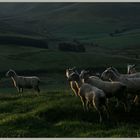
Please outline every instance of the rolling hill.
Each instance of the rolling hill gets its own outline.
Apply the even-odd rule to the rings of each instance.
[[[96,42],[104,46],[117,46],[121,45],[115,43],[122,41],[122,46],[126,46],[134,44],[139,44],[140,36],[140,23],[139,25],[140,19],[139,15],[140,13],[140,3],[7,3],[0,3],[0,34],[24,35],[41,37],[42,38],[53,39],[55,38],[63,40],[70,40],[77,39],[86,42],[91,41]],[[114,37],[110,36],[111,33],[115,33]],[[135,41],[129,42],[130,38]],[[125,42],[127,39],[128,43]]]

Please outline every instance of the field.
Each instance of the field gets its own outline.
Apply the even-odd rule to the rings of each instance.
[[[114,97],[109,101],[110,119],[108,120],[104,117],[103,123],[99,124],[99,117],[95,109],[92,109],[88,112],[84,113],[80,98],[74,95],[65,76],[65,72],[66,68],[76,66],[79,71],[83,69],[92,69],[100,73],[104,71],[107,67],[114,66],[122,73],[126,73],[127,69],[127,64],[137,64],[136,70],[140,72],[140,23],[140,16],[139,3],[101,3],[27,3],[1,3],[0,6],[0,86],[0,137],[40,137],[44,138],[65,137],[73,138],[76,137],[80,138],[87,137],[91,138],[100,137],[122,138],[125,137],[140,137],[140,106],[132,106],[132,110],[128,113],[125,113],[122,104],[117,108],[114,107],[116,103]],[[37,75],[41,80],[40,87],[41,91],[38,96],[33,90],[24,90],[22,97],[18,94],[10,78],[5,76],[6,72],[10,69],[14,69],[19,75]],[[72,42],[75,40],[85,45],[86,52],[63,52],[58,49],[58,44],[61,42]],[[48,42],[48,47],[44,45]]]
[[[98,116],[97,112],[93,109],[90,110],[90,112],[86,113],[83,110],[80,99],[73,94],[69,86],[69,84],[65,76],[65,69],[70,66],[75,66],[80,69],[91,67],[92,68],[99,68],[103,70],[107,67],[111,65],[116,66],[121,72],[126,72],[126,64],[130,62],[139,64],[140,59],[130,58],[130,57],[134,50],[130,49],[126,55],[122,54],[121,56],[121,50],[107,50],[103,48],[88,48],[89,50],[94,49],[93,51],[87,51],[86,53],[62,52],[55,50],[43,49],[39,48],[9,45],[2,45],[0,48],[1,67],[0,102],[0,137],[139,137],[140,133],[139,122],[139,106],[135,107],[129,113],[125,113],[121,104],[118,108],[114,108],[115,102],[113,98],[110,103],[111,116],[109,121],[104,118],[104,123],[99,124],[98,120]],[[22,75],[29,75],[33,74],[39,76],[41,80],[41,92],[38,97],[32,90],[25,90],[22,96],[19,95],[14,87],[12,82],[10,78],[5,77],[5,74],[9,68],[17,70],[18,74]],[[114,53],[118,52],[120,55],[112,55],[113,51]],[[138,47],[136,52],[140,51]]]
[[[0,119],[1,117],[0,124],[1,125],[0,132],[0,136],[3,137],[139,137],[140,128],[139,127],[139,118],[138,113],[139,109],[137,108],[128,114],[123,112],[123,108],[115,109],[111,108],[112,112],[111,120],[105,122],[101,124],[98,123],[98,115],[94,110],[85,114],[78,97],[71,96],[71,90],[61,90],[63,91],[51,92],[41,92],[41,95],[38,97],[33,94],[29,93],[28,92],[21,97],[18,97],[17,93],[5,95],[1,95],[0,100],[1,101],[0,106]]]

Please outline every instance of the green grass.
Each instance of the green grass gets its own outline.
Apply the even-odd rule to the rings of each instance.
[[[74,96],[70,96],[70,90],[63,91],[59,92],[50,91],[52,92],[44,92],[46,91],[41,92],[40,96],[36,96],[36,95],[30,92],[24,92],[23,96],[19,97],[17,93],[6,95],[1,93],[0,100],[0,137],[139,137],[140,130],[139,125],[139,119],[138,114],[139,108],[135,108],[132,112],[128,113],[129,114],[125,113],[121,106],[117,109],[109,108],[112,110],[111,115],[110,121],[107,121],[104,117],[104,122],[101,124],[99,124],[98,115],[94,109],[87,113],[84,112],[79,98]]]
[[[99,117],[97,113],[94,109],[87,113],[83,112],[82,104],[79,98],[74,96],[70,88],[65,76],[65,68],[75,66],[78,68],[85,68],[89,67],[96,68],[102,68],[103,71],[108,66],[112,65],[118,68],[122,72],[126,72],[126,63],[134,63],[139,64],[140,60],[139,58],[137,59],[131,56],[135,53],[139,54],[140,50],[136,45],[135,50],[129,47],[126,51],[124,48],[120,48],[111,50],[100,47],[96,48],[88,47],[87,52],[83,53],[66,52],[62,52],[55,50],[49,50],[31,47],[5,45],[0,47],[0,63],[1,67],[0,98],[0,137],[118,137],[139,137],[140,133],[139,107],[135,107],[131,112],[125,114],[123,107],[119,105],[119,108],[114,108],[115,102],[112,101],[110,104],[111,115],[110,116],[110,120],[106,120],[105,115],[103,124],[99,124]],[[26,72],[31,71],[26,75],[31,75],[33,74],[39,76],[41,80],[41,84],[40,87],[41,91],[40,96],[35,95],[32,90],[24,90],[23,96],[19,96],[16,90],[13,86],[12,82],[10,78],[5,77],[5,72],[10,68],[15,69],[21,75],[25,75]],[[140,68],[138,65],[138,69]]]
[[[9,67],[19,71],[19,74],[24,74],[24,71],[33,70],[40,77],[41,81],[41,93],[39,97],[31,91],[25,90],[23,96],[19,96],[10,79],[1,74],[2,77],[0,87],[0,137],[139,137],[140,133],[139,122],[139,108],[136,108],[129,113],[125,113],[121,105],[118,110],[114,108],[115,103],[113,101],[110,106],[111,113],[111,117],[109,121],[104,118],[104,123],[100,124],[98,120],[99,118],[97,112],[94,110],[87,113],[84,112],[81,103],[80,98],[75,97],[70,89],[68,82],[65,77],[65,68],[71,66],[77,66],[78,68],[93,67],[105,67],[110,65],[114,65],[118,68],[124,68],[128,62],[135,62],[139,63],[140,60],[132,59],[129,55],[134,52],[130,48],[126,54],[118,55],[116,52],[120,53],[122,50],[117,49],[112,51],[101,48],[91,48],[92,50],[85,53],[68,53],[57,51],[41,49],[30,47],[29,48],[22,46],[5,46],[5,48],[0,46],[1,52],[0,58],[4,60],[0,62],[2,67],[1,71],[6,73]],[[112,56],[112,52],[116,54]],[[39,71],[41,70],[46,70],[43,72]],[[137,47],[137,53],[139,50]]]
[[[137,70],[140,71],[140,51],[139,44],[140,46],[139,8],[138,4],[113,4],[86,3],[88,4],[78,3],[70,7],[68,4],[55,3],[53,4],[45,3],[41,4],[29,5],[23,10],[22,4],[15,4],[16,11],[11,9],[11,14],[10,18],[6,17],[7,19],[0,23],[0,35],[5,36],[40,39],[49,37],[52,41],[48,39],[49,49],[44,49],[27,46],[9,45],[0,45],[0,137],[60,137],[112,137],[122,138],[123,137],[140,137],[140,110],[139,106],[133,108],[130,113],[125,113],[123,108],[120,104],[119,108],[115,108],[115,103],[113,98],[108,106],[111,112],[109,121],[104,116],[104,122],[100,125],[98,121],[99,118],[97,113],[93,108],[90,112],[84,113],[80,99],[80,98],[74,96],[65,77],[65,70],[66,68],[75,66],[80,69],[90,68],[103,70],[111,65],[117,68],[122,73],[126,73],[126,67],[128,63],[133,63],[137,64]],[[10,78],[5,77],[5,74],[10,68],[16,70],[19,75],[36,75],[40,77],[41,81],[40,90],[42,91],[38,97],[32,90],[24,90],[23,96],[19,96]],[[100,47],[95,47],[88,45],[86,45],[86,53],[62,52],[57,50],[59,41],[54,40],[67,41],[72,41],[74,38],[84,43],[88,43],[92,42],[98,44]],[[115,31],[116,30],[128,29],[127,30],[112,37],[109,34]],[[4,11],[9,11],[8,9]],[[13,10],[14,12],[12,17]]]
[[[15,69],[20,71],[23,70],[29,70],[36,71],[43,70],[45,71],[58,73],[60,71],[64,73],[65,69],[66,68],[71,66],[76,66],[80,68],[91,67],[106,67],[114,64],[118,67],[125,67],[122,65],[129,63],[139,63],[140,61],[140,60],[135,58],[135,56],[131,57],[134,53],[132,48],[127,54],[122,54],[122,50],[124,52],[128,52],[121,49],[117,51],[117,53],[113,50],[102,48],[92,48],[92,50],[88,51],[85,53],[63,52],[50,50],[34,48],[33,47],[29,47],[19,46],[21,47],[15,46],[2,46],[0,47],[1,53],[0,57],[1,61],[0,63],[1,67],[1,71],[5,71],[5,72],[10,68]],[[137,46],[137,53],[138,55],[140,51],[138,47]]]

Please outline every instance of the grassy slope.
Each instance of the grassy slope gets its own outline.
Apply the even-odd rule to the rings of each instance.
[[[134,53],[134,50],[130,48],[128,52],[126,50],[126,54],[123,54],[124,50],[122,49],[118,50],[107,50],[103,48],[92,48],[85,53],[84,53],[62,52],[53,50],[41,49],[31,47],[17,46],[4,46],[4,45],[0,47],[1,50],[0,55],[1,62],[0,63],[1,67],[1,71],[5,71],[11,68],[18,70],[43,70],[57,72],[61,71],[62,72],[67,67],[76,65],[75,66],[83,68],[88,67],[106,67],[114,64],[119,67],[123,67],[128,63],[139,63],[140,60],[133,57],[128,56],[134,54]],[[138,52],[135,52],[135,54],[138,54],[140,50],[138,49],[140,48],[136,48]],[[92,49],[92,53],[91,50]]]
[[[26,31],[30,29],[38,35],[46,28],[56,37],[60,38],[69,39],[77,38],[82,41],[87,42],[92,41],[97,43],[102,47],[96,48],[88,47],[86,53],[73,53],[59,52],[55,50],[49,50],[29,47],[10,45],[0,45],[0,64],[1,68],[0,70],[2,79],[0,85],[0,137],[140,137],[139,118],[139,107],[134,108],[131,113],[124,113],[122,106],[117,109],[113,108],[115,103],[112,100],[110,108],[111,112],[111,120],[101,124],[98,123],[98,116],[96,111],[84,113],[81,104],[80,99],[73,96],[71,96],[71,91],[64,75],[66,67],[73,66],[80,68],[85,68],[90,67],[103,69],[111,65],[115,66],[122,72],[126,73],[126,63],[134,63],[139,64],[140,60],[135,58],[135,55],[140,55],[139,43],[140,45],[140,35],[138,23],[139,23],[139,5],[129,5],[112,8],[112,5],[106,7],[97,5],[83,5],[79,4],[67,9],[63,8],[63,5],[48,6],[49,10],[45,12],[46,8],[41,6],[41,12],[36,12],[39,7],[29,8],[27,13],[26,8],[21,10],[25,12],[19,12],[19,15],[15,17],[10,16],[10,19],[7,18],[4,22],[11,23],[11,28],[1,22],[1,31],[5,31],[3,27],[7,29],[8,33],[16,35],[24,31],[24,36],[30,36],[29,32]],[[41,79],[41,95],[39,96],[34,95],[31,91],[25,91],[23,96],[19,97],[16,91],[12,86],[11,80],[4,75],[9,68],[17,70],[19,74],[24,74],[29,71],[31,72],[27,74],[33,74],[38,75]],[[122,29],[128,27],[127,31],[114,37],[110,37],[108,34],[116,29]],[[38,29],[38,24],[41,27]],[[10,31],[10,28],[15,30]],[[124,49],[129,46],[130,48]],[[123,15],[117,12],[123,13]],[[130,46],[136,46],[133,48]],[[140,68],[138,65],[138,71]]]
[[[66,80],[64,75],[64,71],[67,66],[72,66],[74,65],[81,68],[88,67],[103,67],[112,64],[119,67],[124,69],[126,63],[130,62],[135,62],[139,63],[140,60],[131,59],[128,54],[134,51],[130,49],[126,55],[124,56],[117,55],[122,51],[118,49],[113,51],[107,50],[102,51],[101,52],[102,48],[90,48],[94,52],[80,53],[68,53],[29,47],[29,48],[21,46],[5,46],[0,46],[1,71],[6,72],[9,67],[19,71],[20,75],[24,73],[24,71],[33,70],[41,79],[41,92],[40,96],[37,96],[30,91],[25,91],[22,97],[19,97],[17,93],[15,88],[13,88],[10,79],[6,78],[2,74],[0,93],[0,137],[139,137],[140,132],[139,125],[139,115],[138,117],[139,108],[135,108],[132,112],[125,114],[121,105],[118,110],[114,108],[114,103],[112,100],[110,108],[111,112],[111,118],[110,122],[106,121],[102,124],[98,124],[98,116],[96,111],[94,110],[88,113],[84,113],[80,100],[73,95]],[[46,73],[39,72],[38,69],[46,70]],[[116,53],[116,56],[112,55],[112,52]]]
[[[15,5],[5,5],[5,9],[10,8],[10,13],[6,12],[2,12],[1,17],[2,23],[0,23],[1,27],[0,31],[4,34],[4,33],[17,34],[23,34],[29,36],[46,36],[64,39],[67,40],[71,40],[75,38],[82,41],[86,42],[91,41],[96,42],[101,46],[114,48],[115,47],[124,47],[136,45],[139,45],[140,31],[139,20],[140,22],[139,13],[139,4],[131,3],[121,3],[116,4],[110,3],[106,4],[92,3],[46,3],[40,4],[42,3],[36,4],[37,3],[31,4],[32,3],[26,4],[20,4],[16,3]],[[115,37],[111,37],[108,35],[116,30],[116,29],[120,30],[125,29],[127,30],[124,33]],[[3,10],[4,5],[0,4]],[[10,27],[6,26],[10,24]],[[2,14],[5,13],[5,15]]]

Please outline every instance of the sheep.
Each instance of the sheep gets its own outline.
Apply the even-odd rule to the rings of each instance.
[[[19,93],[22,92],[23,92],[23,88],[29,88],[27,89],[32,88],[35,90],[39,93],[40,91],[39,87],[40,79],[38,77],[34,76],[28,77],[22,76],[18,76],[14,70],[10,69],[6,74],[7,77],[11,77],[12,81],[13,81],[14,85]]]
[[[118,101],[121,101],[123,103],[125,111],[129,111],[130,109],[130,107],[127,100],[126,89],[126,85],[120,82],[110,82],[101,80],[99,77],[93,76],[89,76],[89,75],[88,71],[83,70],[80,75],[81,79],[83,79],[85,83],[87,83],[97,87],[100,89],[102,89],[106,95],[106,99],[107,97],[108,99],[112,97],[115,97],[117,99],[117,103],[116,108],[118,105]]]
[[[137,72],[135,68],[137,66],[134,64],[132,65],[128,64],[127,67],[127,74],[132,74]]]
[[[132,78],[140,78],[140,72],[136,72],[135,67],[136,65],[135,64],[131,65],[128,64],[127,67],[127,74],[120,74],[116,68],[112,67],[107,68],[107,70],[110,70],[114,71],[117,76],[119,76],[119,79]],[[134,104],[138,104],[138,95],[136,95],[133,101]]]
[[[140,72],[133,73],[127,74],[120,74],[117,69],[113,67],[110,67],[106,69],[107,71],[112,70],[114,73],[115,71],[116,76],[120,77],[119,78],[119,81],[123,81],[128,78],[132,78],[133,81],[135,77],[136,78],[140,78]],[[134,70],[136,65],[135,64],[133,65],[128,65],[129,69],[128,68],[126,69],[130,71],[130,68],[132,71],[132,68],[134,72]],[[140,95],[136,95],[134,100],[133,103],[135,104],[138,99],[138,96]],[[112,80],[110,79],[105,79],[108,80]],[[140,81],[138,80],[137,80],[138,82]],[[127,79],[126,81],[128,81]],[[129,84],[128,82],[127,84]]]
[[[78,96],[77,93],[78,93],[78,89],[75,81],[70,81],[69,83],[72,90],[76,96]],[[70,74],[74,72],[75,72],[79,73],[77,72],[75,67],[71,68],[66,69],[66,77],[69,78]]]
[[[135,70],[136,64],[130,65],[129,63],[127,66],[127,74],[130,74],[137,73],[136,68]],[[140,96],[136,95],[133,102],[134,102],[135,105],[138,105],[139,103],[139,97]]]
[[[136,95],[140,93],[140,85],[139,87],[140,82],[140,78],[131,78],[119,76],[113,71],[111,69],[107,69],[102,73],[101,77],[103,80],[107,80],[111,79],[113,81],[119,81],[123,83],[127,86],[127,93],[134,95]]]
[[[111,66],[112,67],[107,68],[107,70],[111,70],[115,72],[115,74],[119,76],[121,78],[140,78],[140,72],[128,74],[120,74],[118,70],[115,68]]]
[[[76,81],[76,83],[78,90],[77,94],[81,99],[83,106],[84,110],[88,110],[89,109],[89,105],[91,105],[96,109],[99,114],[100,119],[99,120],[100,124],[102,121],[102,107],[104,107],[104,110],[105,108],[107,114],[107,118],[109,118],[109,115],[106,103],[106,97],[104,92],[102,91],[104,90],[99,89],[96,87],[86,83],[83,83],[78,73],[73,72],[72,75],[71,73],[68,79],[70,81]]]

